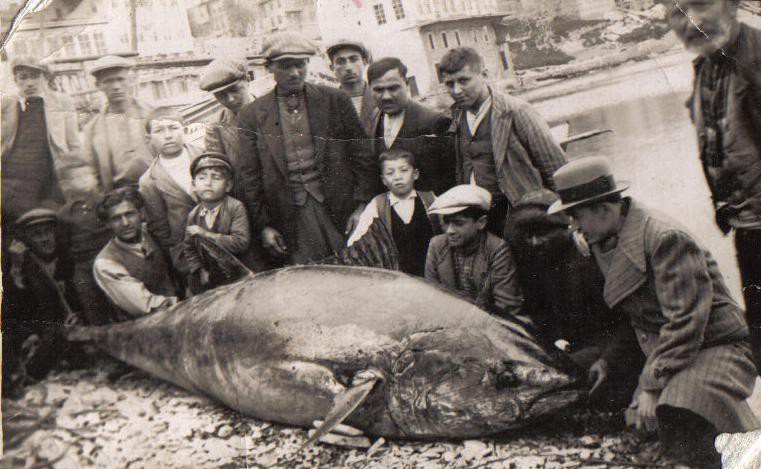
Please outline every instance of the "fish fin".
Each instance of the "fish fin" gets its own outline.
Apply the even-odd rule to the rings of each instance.
[[[331,432],[334,428],[340,424],[362,404],[372,390],[375,384],[381,378],[372,378],[358,385],[352,387],[344,391],[335,397],[333,408],[328,413],[321,426],[314,432],[303,446],[302,449],[306,448],[322,437]]]
[[[209,240],[199,236],[195,238],[204,252],[219,268],[227,278],[230,283],[238,280],[244,277],[254,275],[254,272],[226,249]]]

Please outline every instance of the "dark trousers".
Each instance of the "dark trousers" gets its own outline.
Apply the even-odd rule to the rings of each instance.
[[[659,427],[658,431],[662,455],[675,462],[698,468],[721,468],[720,456],[714,447],[714,441],[719,432],[711,423],[694,413],[685,409],[663,405],[655,409]]]
[[[750,331],[750,341],[754,362],[756,369],[761,371],[761,230],[751,230],[737,229],[735,235],[736,254],[740,273],[746,312],[746,318]]]
[[[501,197],[494,197],[488,216],[486,230],[491,233],[500,238],[505,238],[504,233],[506,223],[506,219],[510,210],[510,203],[508,199],[503,196]]]

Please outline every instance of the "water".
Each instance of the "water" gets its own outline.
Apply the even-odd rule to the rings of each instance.
[[[731,237],[725,237],[714,224],[714,216],[709,193],[699,161],[695,131],[684,104],[689,94],[692,71],[689,60],[665,67],[655,64],[649,69],[632,75],[620,74],[603,85],[536,104],[539,111],[551,120],[570,119],[572,134],[599,128],[611,128],[614,132],[569,145],[568,152],[570,158],[600,153],[610,158],[617,179],[630,181],[629,194],[651,207],[659,209],[680,222],[713,253],[735,298],[740,302],[740,284]]]

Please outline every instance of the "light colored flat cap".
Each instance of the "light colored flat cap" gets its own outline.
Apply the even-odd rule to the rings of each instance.
[[[315,55],[315,48],[311,41],[299,34],[294,32],[278,32],[267,38],[263,45],[263,55],[267,60],[274,61],[285,59],[304,59]]]
[[[39,207],[30,210],[21,215],[16,221],[16,225],[19,227],[23,227],[48,222],[57,222],[58,217],[55,211],[44,207]]]
[[[490,192],[479,186],[472,184],[455,186],[436,198],[427,211],[430,214],[449,215],[466,209],[470,207],[477,207],[487,212],[490,208],[492,198]]]
[[[244,59],[240,58],[222,58],[214,60],[202,71],[200,81],[200,89],[213,93],[219,92],[233,85],[242,79],[246,77],[247,65]]]
[[[11,68],[12,72],[15,72],[17,68],[21,67],[23,68],[27,68],[39,71],[43,73],[47,73],[50,71],[44,61],[37,57],[29,56],[19,56],[14,58],[11,62]]]
[[[331,43],[331,45],[327,48],[326,52],[328,56],[331,61],[333,60],[333,55],[341,49],[348,48],[357,50],[360,54],[362,58],[369,62],[370,60],[370,54],[369,52],[362,42],[354,40],[348,39],[340,39]]]
[[[114,55],[106,55],[94,61],[90,69],[90,74],[94,76],[103,71],[111,69],[118,69],[123,68],[128,69],[133,68],[136,64],[134,60]]]

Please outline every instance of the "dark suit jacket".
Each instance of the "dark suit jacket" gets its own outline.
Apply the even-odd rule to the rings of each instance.
[[[324,206],[336,228],[343,231],[346,222],[359,203],[367,203],[374,194],[373,189],[378,175],[364,131],[350,98],[338,89],[306,83],[305,87],[307,110],[315,153],[325,197]],[[274,90],[242,109],[239,115],[241,156],[241,183],[245,204],[249,213],[254,234],[258,235],[264,227],[269,226],[279,230],[288,245],[295,233],[295,217],[288,186],[285,151],[276,98]]]
[[[406,109],[403,123],[391,149],[401,149],[409,151],[415,155],[420,173],[420,177],[415,185],[417,190],[426,191],[433,191],[438,196],[455,184],[455,166],[454,139],[445,135],[451,124],[451,117],[411,100]],[[373,147],[376,160],[382,152],[388,150],[383,139],[383,114],[378,112],[373,127]]]

